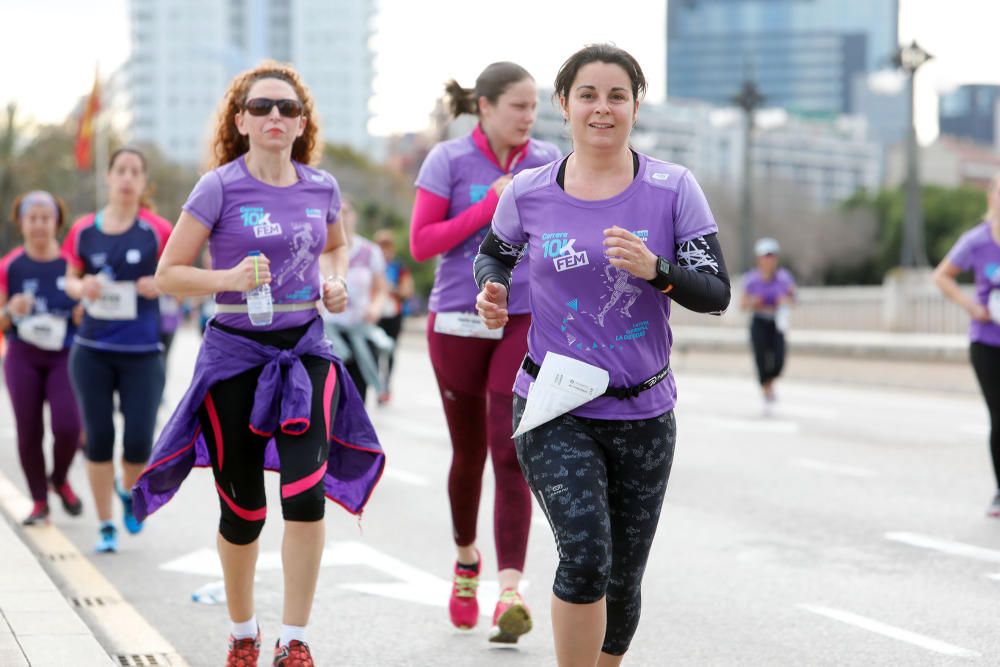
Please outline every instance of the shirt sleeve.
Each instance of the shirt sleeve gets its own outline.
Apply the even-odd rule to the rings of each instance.
[[[370,270],[374,273],[379,274],[377,273],[386,274],[386,263],[381,248],[378,246],[373,244],[370,261]]]
[[[686,171],[678,188],[677,196],[674,207],[674,233],[675,243],[679,244],[698,237],[718,232],[718,227],[705,196],[702,190],[690,171]]]
[[[973,245],[971,241],[971,233],[967,232],[962,235],[949,252],[946,258],[949,262],[957,267],[962,271],[970,271],[973,267]]]
[[[169,221],[147,209],[140,209],[140,218],[147,221],[153,229],[157,239],[158,248],[157,253],[157,259],[159,259],[173,230],[173,226]]]
[[[12,258],[13,253],[10,253],[2,259],[0,259],[0,293],[8,297],[10,296],[9,291],[9,268]]]
[[[506,187],[501,195],[493,216],[492,227],[495,235],[504,242],[515,245],[522,245],[528,242],[528,238],[524,231],[517,205],[515,189],[517,182],[517,177]]]
[[[64,240],[62,248],[62,255],[71,267],[78,271],[84,270],[85,264],[79,252],[79,238],[84,228],[91,225],[94,217],[92,214],[86,218],[77,220],[73,225]]]
[[[429,153],[422,164],[415,182],[416,187],[421,188],[433,194],[451,200],[452,183],[450,165],[450,161],[442,145],[438,143]]]
[[[211,231],[221,218],[223,199],[223,190],[221,178],[215,169],[203,175],[196,184],[182,208],[197,219]]]
[[[327,173],[332,182],[332,191],[326,219],[328,225],[336,223],[342,207],[342,198],[338,183],[334,177]]]

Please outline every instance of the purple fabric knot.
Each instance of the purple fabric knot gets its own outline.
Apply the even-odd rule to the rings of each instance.
[[[263,366],[255,393],[255,398],[250,420],[250,429],[259,435],[266,436],[273,435],[282,424],[308,425],[312,398],[312,386],[305,368],[295,350],[282,350]],[[292,432],[303,432],[302,426],[296,426]]]

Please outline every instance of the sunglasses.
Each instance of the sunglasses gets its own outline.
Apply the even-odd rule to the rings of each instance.
[[[250,115],[259,117],[268,115],[276,105],[281,116],[289,118],[298,118],[303,112],[303,105],[299,100],[292,99],[251,98],[244,103],[243,107]]]

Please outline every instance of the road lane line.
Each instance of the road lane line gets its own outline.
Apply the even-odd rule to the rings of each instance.
[[[980,653],[893,626],[849,612],[819,605],[805,604],[797,604],[797,608],[845,623],[878,634],[923,648],[940,654],[958,657],[981,657]]]
[[[424,487],[429,486],[430,482],[427,478],[407,471],[392,467],[386,466],[383,475],[385,478],[390,479],[407,484],[415,486]]]
[[[877,476],[875,472],[867,469],[810,459],[794,459],[788,462],[791,465],[806,469],[842,475],[863,478],[869,478]]]
[[[960,556],[988,562],[1000,563],[1000,551],[960,542],[937,538],[920,534],[905,532],[889,532],[884,534],[886,539],[951,555]]]

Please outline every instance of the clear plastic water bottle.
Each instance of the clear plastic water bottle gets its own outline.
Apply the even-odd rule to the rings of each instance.
[[[245,295],[248,313],[251,323],[255,326],[267,326],[271,324],[273,319],[273,303],[269,285],[265,283],[258,286],[246,292]],[[261,251],[251,251],[248,256],[259,256]]]
[[[200,587],[192,593],[192,601],[201,604],[212,605],[221,604],[226,602],[226,595],[223,581],[216,581],[204,585]]]

